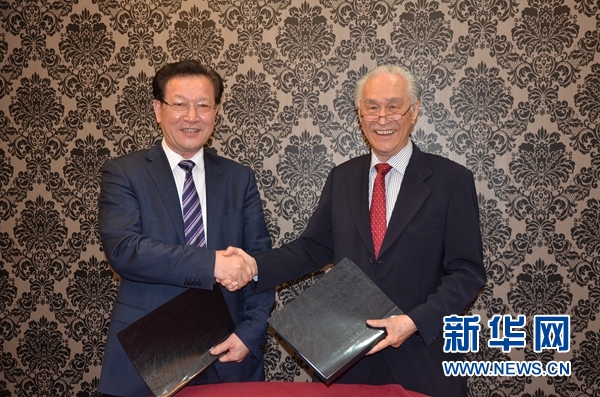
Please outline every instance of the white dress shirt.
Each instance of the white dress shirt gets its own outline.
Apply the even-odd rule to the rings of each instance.
[[[187,159],[193,161],[195,165],[192,171],[195,186],[198,192],[201,204],[204,227],[204,234],[208,241],[206,201],[205,169],[204,166],[204,151],[203,148],[191,158]],[[185,158],[170,149],[163,138],[162,145],[170,165],[176,183],[181,209],[183,215],[182,199],[182,195],[185,178],[186,173],[184,169],[179,166],[179,162]]]
[[[408,163],[413,152],[412,142],[409,140],[407,145],[398,153],[390,158],[387,163],[393,167],[387,174],[385,178],[386,192],[386,224],[388,224],[392,214]],[[370,209],[373,187],[377,172],[375,168],[376,164],[381,163],[374,153],[371,153],[371,163],[369,175],[369,207]]]

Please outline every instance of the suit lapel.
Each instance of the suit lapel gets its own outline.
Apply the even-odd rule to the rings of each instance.
[[[360,188],[359,189],[360,194],[357,194],[356,186],[352,182],[348,184],[347,195],[352,218],[360,236],[373,255],[374,251],[370,224],[369,201],[368,191],[369,193],[369,175],[370,155],[364,155],[352,172],[356,181],[359,181]]]
[[[226,199],[225,186],[225,176],[219,166],[216,164],[215,157],[205,151],[204,156],[206,193],[207,209],[203,209],[203,213],[211,215],[205,217],[208,229],[207,244],[208,248],[216,249],[219,243],[218,238],[220,234],[221,222],[223,211],[223,206]]]
[[[181,206],[177,192],[177,188],[175,182],[169,163],[160,143],[148,150],[146,157],[147,161],[146,169],[155,186],[166,212],[168,213],[178,237],[181,242],[185,244],[185,239],[183,221],[181,210]]]
[[[432,173],[425,155],[413,143],[413,152],[405,173],[397,199],[380,251],[380,256],[397,240],[411,220],[419,210],[426,200],[430,193],[430,189],[424,182]]]

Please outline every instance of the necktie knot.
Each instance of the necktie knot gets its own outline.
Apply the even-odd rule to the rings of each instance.
[[[195,164],[193,161],[189,160],[181,160],[178,165],[183,169],[186,173],[187,174],[191,173],[192,169],[194,168]]]
[[[392,166],[390,164],[386,163],[380,163],[375,165],[376,170],[378,174],[381,174],[385,177],[388,172],[392,169]]]

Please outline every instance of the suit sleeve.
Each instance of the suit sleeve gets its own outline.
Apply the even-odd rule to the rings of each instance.
[[[121,277],[135,282],[212,289],[214,282],[214,273],[215,251],[199,247],[181,244],[172,231],[173,227],[169,215],[155,210],[162,204],[154,187],[141,182],[142,178],[136,178],[131,169],[136,166],[133,162],[125,163],[110,160],[105,163],[102,172],[101,189],[99,201],[99,227],[103,248],[112,267]]]
[[[268,319],[275,301],[275,292],[272,288],[259,293],[254,293],[253,281],[240,291],[242,302],[242,322],[236,326],[235,333],[249,349],[256,358],[262,356],[261,350],[265,340]],[[245,215],[245,227],[243,248],[247,253],[252,254],[267,251],[271,248],[271,240],[265,223],[261,200],[253,173],[249,170],[250,178],[244,205]]]
[[[257,291],[265,290],[296,279],[322,268],[334,260],[334,251],[332,213],[333,176],[335,167],[330,173],[320,196],[318,207],[311,217],[306,228],[299,238],[281,247],[255,256],[259,270],[259,280],[256,287]]]
[[[443,245],[444,255],[443,263],[444,273],[435,291],[429,295],[426,301],[407,313],[415,323],[426,344],[431,344],[439,335],[443,327],[443,317],[452,314],[460,314],[475,298],[479,290],[486,282],[481,234],[479,226],[479,215],[477,197],[472,173],[465,169],[455,186],[447,211]]]

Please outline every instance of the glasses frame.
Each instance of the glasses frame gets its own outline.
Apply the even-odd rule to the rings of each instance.
[[[375,122],[379,121],[380,118],[384,117],[389,121],[399,121],[403,119],[404,117],[412,108],[418,101],[414,101],[416,102],[412,102],[404,113],[396,113],[381,115],[364,115],[359,112],[359,117],[362,117],[365,121],[370,122]],[[370,118],[371,120],[368,119]]]
[[[183,114],[189,112],[190,108],[194,107],[194,109],[197,114],[206,115],[210,114],[217,109],[217,105],[213,105],[206,108],[197,107],[200,105],[205,105],[207,104],[198,103],[194,104],[181,102],[175,103],[169,103],[161,99],[160,102],[170,107],[173,112]],[[177,110],[172,107],[176,105],[187,105],[186,110]],[[199,110],[200,109],[207,109],[207,111]]]

